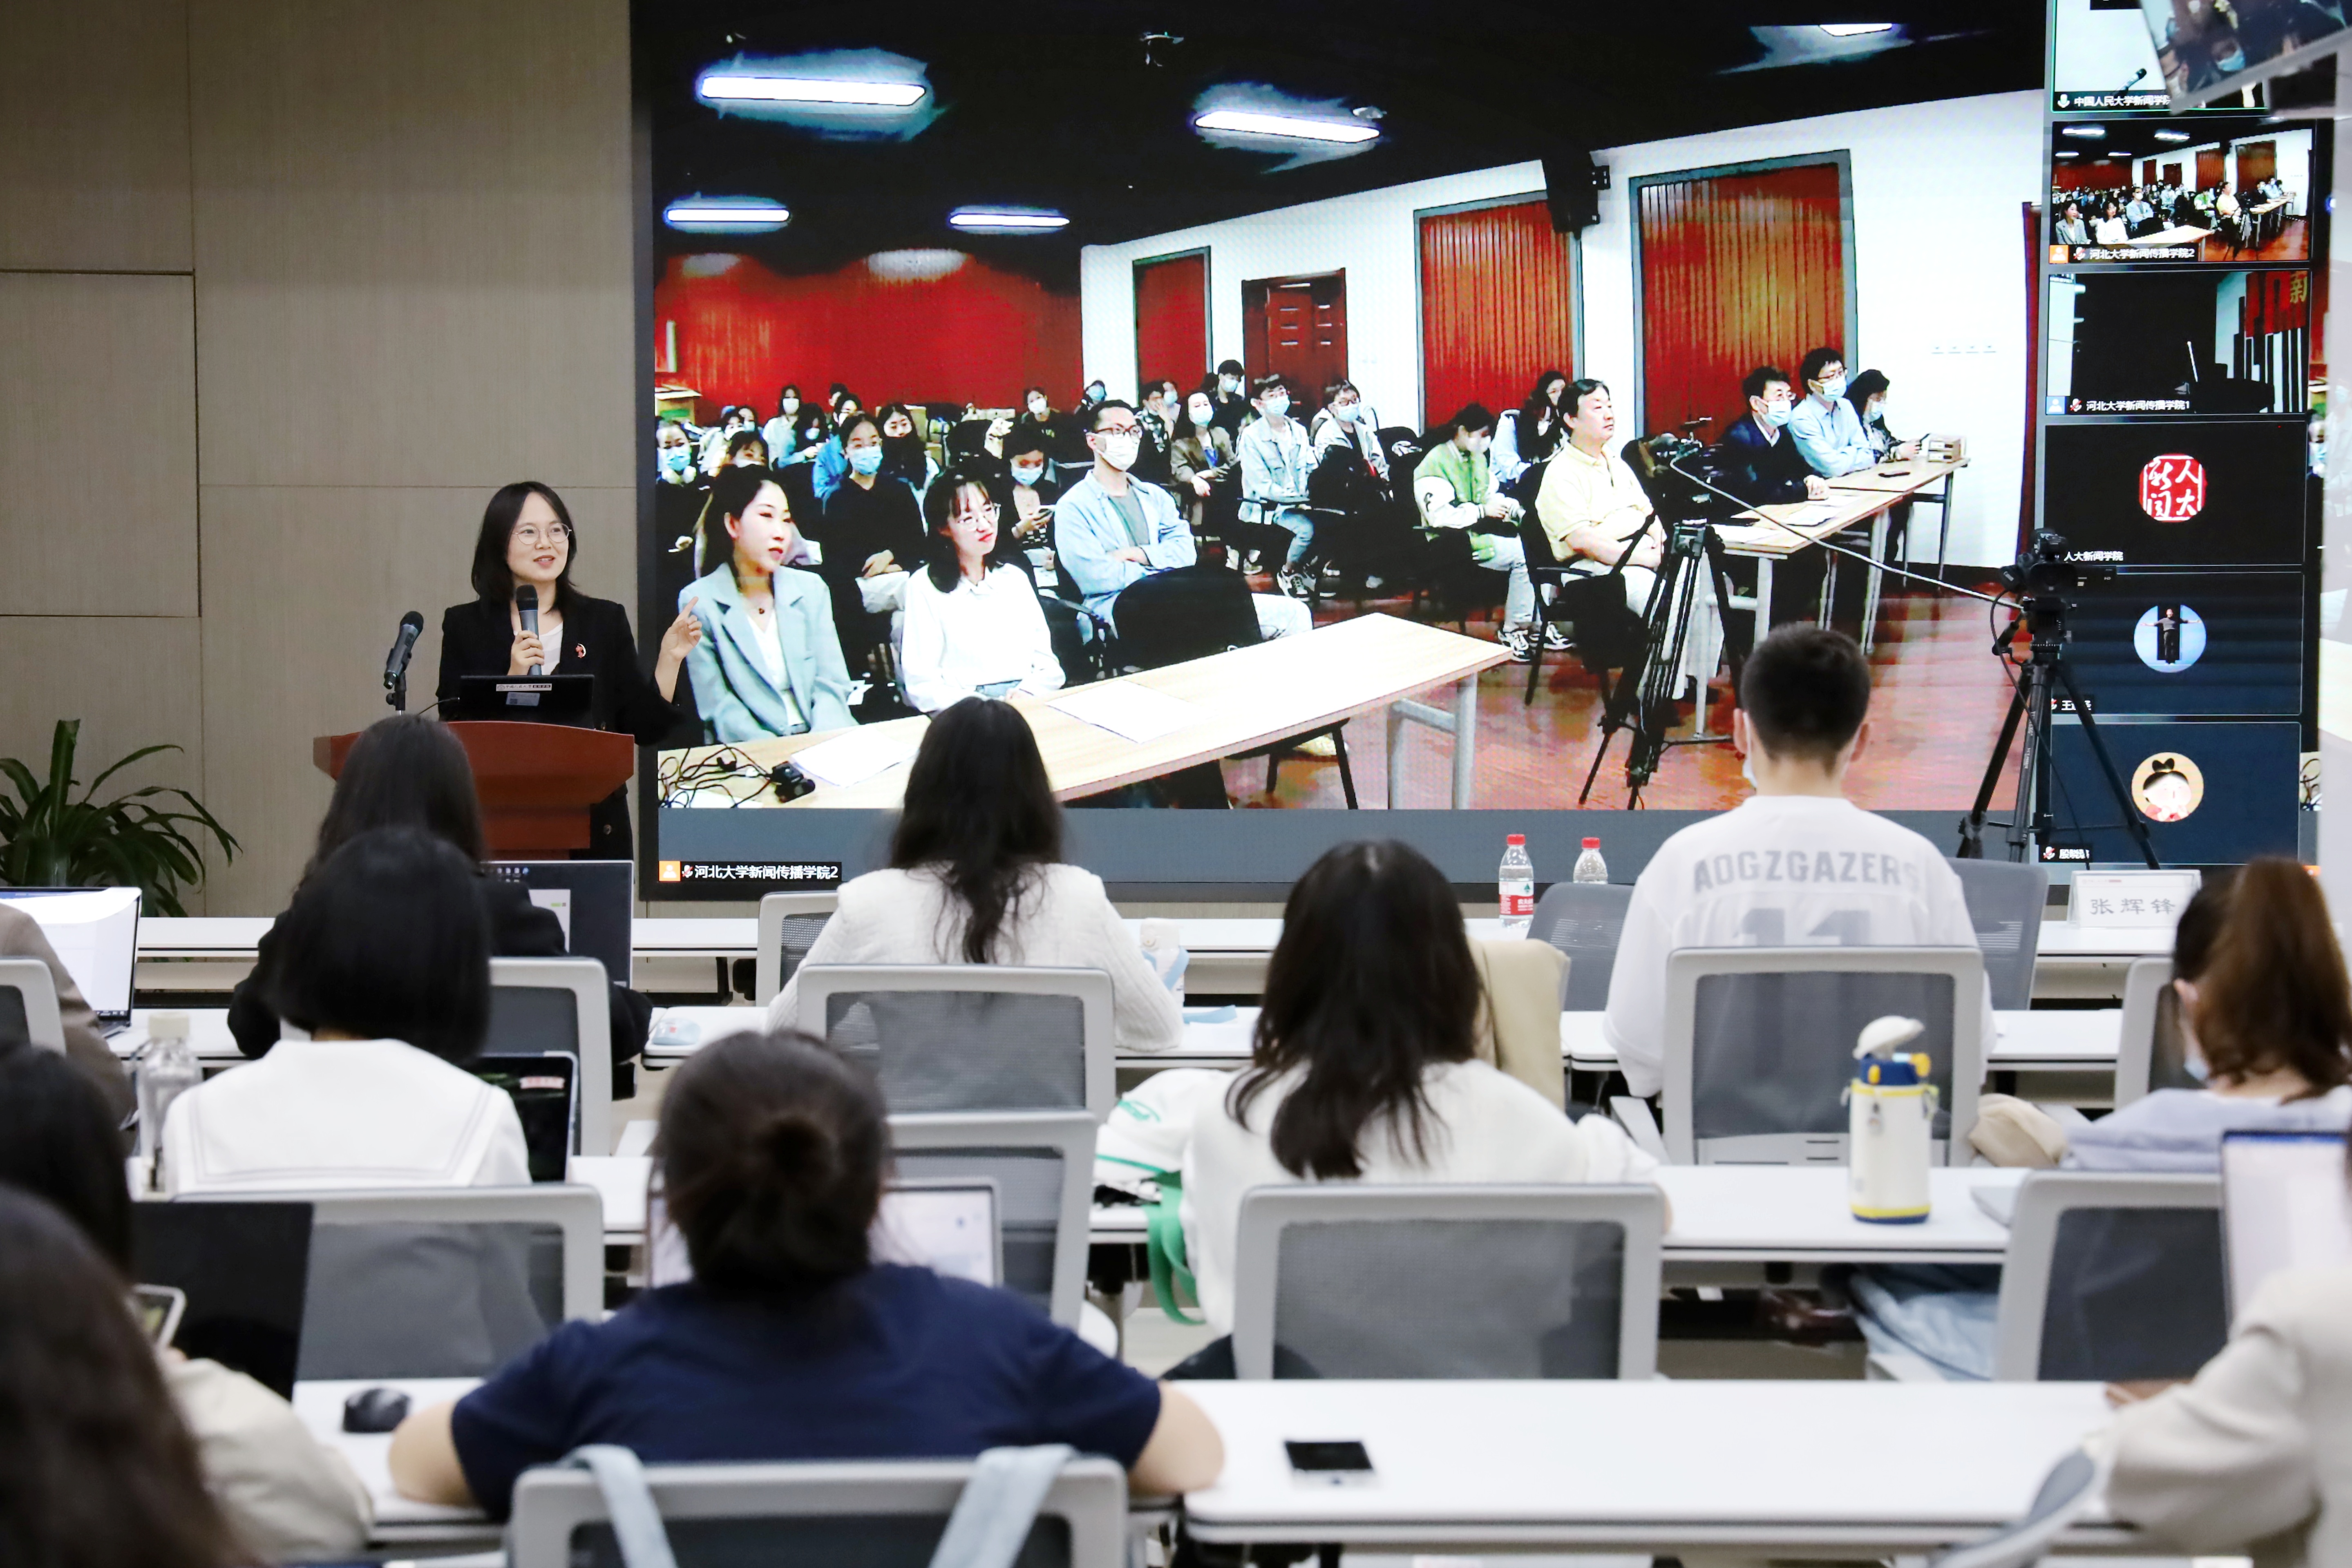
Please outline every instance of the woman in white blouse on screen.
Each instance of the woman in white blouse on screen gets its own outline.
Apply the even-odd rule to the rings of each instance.
[[[971,470],[957,466],[946,472],[923,497],[929,564],[908,580],[899,661],[908,703],[924,713],[937,712],[967,696],[1049,693],[1060,689],[1065,679],[1034,584],[1019,564],[1010,533],[1000,529],[1000,507],[990,486]]]

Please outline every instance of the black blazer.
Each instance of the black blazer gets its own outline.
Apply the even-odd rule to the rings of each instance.
[[[595,677],[589,727],[633,735],[641,745],[658,745],[681,716],[677,707],[661,697],[641,663],[625,609],[618,603],[581,596],[564,619],[557,674],[587,674]],[[506,674],[513,639],[507,604],[476,601],[450,607],[443,614],[437,698],[455,707],[462,676]]]
[[[1768,441],[1752,413],[1744,415],[1727,430],[1710,454],[1720,486],[1752,506],[1802,501],[1808,496],[1807,478],[1811,473],[1792,435],[1784,428],[1778,442]]]
[[[562,925],[552,912],[533,904],[522,885],[484,874],[478,885],[491,926],[491,955],[499,957],[566,957]],[[234,988],[227,1015],[230,1030],[245,1057],[258,1059],[280,1039],[280,1018],[266,998],[275,982],[277,921],[260,938],[254,969]],[[616,1072],[642,1051],[650,1025],[651,1001],[627,988],[625,977],[613,985],[609,1021],[613,1059]],[[625,1097],[620,1078],[615,1077],[614,1098]]]

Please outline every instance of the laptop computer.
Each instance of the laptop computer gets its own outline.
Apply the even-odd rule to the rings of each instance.
[[[137,946],[142,892],[136,887],[0,889],[0,898],[35,919],[69,976],[95,1014],[101,1031],[111,1038],[129,1028],[134,998]]]
[[[873,1260],[927,1267],[940,1274],[991,1287],[1003,1284],[1001,1212],[997,1185],[993,1179],[958,1177],[893,1182],[886,1190],[869,1238]],[[656,1287],[688,1281],[694,1274],[682,1234],[668,1223],[664,1197],[657,1191],[647,1201],[648,1285]]]
[[[570,1157],[579,1145],[578,1062],[575,1056],[562,1053],[528,1054],[487,1053],[473,1060],[467,1070],[509,1095],[521,1122],[532,1182],[562,1182],[566,1179]]]
[[[190,1357],[211,1359],[247,1374],[286,1398],[291,1398],[300,1348],[314,1210],[309,1202],[182,1199],[131,1204],[134,1278],[140,1285],[170,1287],[183,1293],[186,1302],[172,1343]]]
[[[2352,1185],[2347,1185],[2346,1135],[2336,1132],[2239,1131],[2227,1134],[2222,1140],[2223,1228],[2227,1300],[2233,1319],[2252,1301],[2263,1282],[2281,1270],[2352,1265]]]
[[[464,719],[570,722],[588,713],[592,706],[594,676],[583,674],[532,675],[462,675],[455,713],[446,716]]]
[[[592,957],[604,965],[607,980],[626,986],[632,979],[635,864],[627,861],[579,860],[530,861],[488,862],[488,874],[524,886],[533,903],[554,913],[564,928],[567,952],[573,956]]]

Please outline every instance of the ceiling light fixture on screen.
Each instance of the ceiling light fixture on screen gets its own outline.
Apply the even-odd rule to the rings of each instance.
[[[1381,134],[1378,127],[1360,120],[1337,121],[1235,110],[1217,110],[1197,116],[1192,124],[1199,130],[1322,142],[1349,144],[1370,142]]]
[[[2061,150],[2054,152],[2053,156],[2058,159],[2074,159],[2082,155],[2077,152],[2073,150]]]
[[[698,81],[697,95],[706,102],[824,106],[850,106],[897,109],[909,108],[921,101],[929,89],[920,82],[865,81],[800,78],[713,68]]]
[[[1070,220],[1061,213],[1046,209],[982,207],[960,207],[949,214],[948,222],[953,227],[963,232],[980,234],[1043,234],[1066,227]]]
[[[1841,38],[1885,32],[1893,29],[1894,23],[1872,23],[1820,24],[1821,30],[1832,37]]]
[[[790,221],[790,212],[782,203],[767,198],[693,196],[672,202],[664,211],[664,222],[671,228],[686,232],[724,234],[764,234],[782,230]]]
[[[2106,136],[2105,127],[2094,125],[2074,125],[2062,128],[2061,135],[2083,139],[2102,140]]]
[[[2169,130],[2158,130],[2153,133],[2156,140],[2175,144],[2188,142],[2190,139],[2189,133],[2184,131]]]

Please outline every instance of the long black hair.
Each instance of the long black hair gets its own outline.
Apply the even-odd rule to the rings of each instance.
[[[960,462],[945,470],[924,495],[922,507],[926,528],[926,570],[933,587],[942,593],[952,592],[961,578],[961,565],[948,525],[964,488],[978,488],[1000,512],[997,539],[984,561],[983,574],[1011,561],[1019,553],[1011,528],[1003,525],[1010,498],[1002,493],[994,472],[977,465]]]
[[[420,715],[397,715],[380,719],[361,734],[346,757],[303,876],[306,882],[341,844],[363,832],[383,828],[415,828],[446,841],[478,865],[487,858],[487,846],[474,777],[464,747],[444,723]]]
[[[507,562],[508,548],[526,499],[535,495],[547,502],[565,533],[568,544],[565,564],[556,581],[554,610],[561,615],[569,615],[583,596],[572,582],[572,574],[578,562],[578,534],[562,497],[551,487],[535,480],[509,483],[494,493],[485,509],[470,573],[470,582],[482,602],[504,606],[511,601],[515,584]]]
[[[1537,378],[1519,413],[1517,434],[1517,451],[1523,461],[1535,462],[1549,457],[1557,447],[1563,434],[1568,412],[1546,396],[1546,389],[1556,382],[1565,383],[1570,379],[1559,369],[1546,370]],[[1546,414],[1549,415],[1549,431],[1542,430]]]
[[[1281,936],[1268,965],[1250,1066],[1228,1091],[1227,1106],[1244,1126],[1251,1103],[1279,1076],[1298,1069],[1303,1074],[1276,1113],[1269,1135],[1272,1153],[1292,1175],[1326,1179],[1356,1177],[1362,1173],[1361,1139],[1374,1122],[1388,1120],[1400,1146],[1425,1157],[1429,1106],[1424,1076],[1433,1065],[1471,1060],[1483,989],[1454,891],[1437,868],[1407,843],[1389,841],[1344,843],[1325,852],[1295,884],[1286,902]]]
[[[785,517],[800,527],[793,515],[789,492],[776,470],[767,467],[731,466],[721,469],[713,478],[701,517],[702,546],[696,563],[698,574],[715,570],[717,564],[732,564],[734,541],[725,527],[728,517],[740,517],[765,486],[774,486],[779,491]]]
[[[932,716],[909,772],[890,852],[890,865],[897,869],[929,868],[939,874],[965,916],[961,945],[966,963],[990,963],[1000,935],[1044,867],[1061,860],[1063,821],[1041,754],[1024,716],[1008,703],[968,696]]]
[[[20,1187],[56,1206],[127,1279],[131,1275],[131,1200],[123,1176],[123,1137],[101,1091],[81,1067],[58,1053],[18,1042],[0,1045],[0,1186]]]

